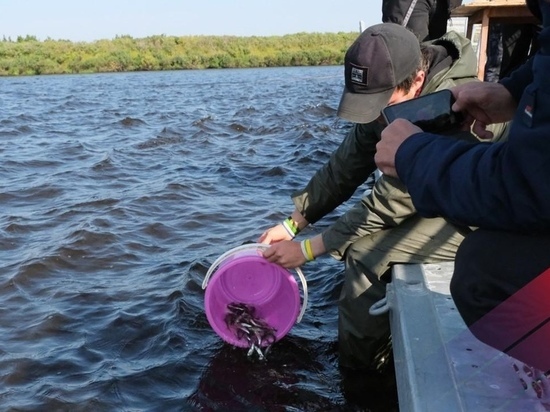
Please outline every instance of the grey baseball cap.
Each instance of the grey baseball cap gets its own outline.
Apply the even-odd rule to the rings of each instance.
[[[419,67],[421,58],[420,44],[417,38],[409,29],[394,23],[382,23],[370,27],[363,31],[348,49],[345,56],[345,88],[337,112],[338,116],[356,123],[368,123],[379,117],[382,109],[386,107],[396,87],[411,75]]]

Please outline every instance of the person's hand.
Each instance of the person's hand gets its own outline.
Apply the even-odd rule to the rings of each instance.
[[[465,118],[464,123],[464,129],[469,131],[473,123],[472,131],[483,139],[490,139],[494,135],[485,128],[490,124],[506,122],[512,119],[517,107],[517,103],[507,89],[499,83],[485,82],[471,82],[453,87],[451,90],[456,100],[451,109],[456,112],[462,112]]]
[[[278,242],[286,240],[292,240],[292,237],[282,224],[277,225],[272,227],[263,232],[259,238],[258,243],[268,244],[272,244]]]
[[[385,128],[381,134],[381,140],[376,144],[375,162],[378,168],[385,174],[394,177],[398,177],[395,165],[395,159],[396,153],[400,145],[408,138],[415,133],[422,132],[422,129],[421,129],[405,119],[396,119]]]
[[[274,244],[263,252],[263,256],[269,261],[278,264],[283,267],[290,269],[293,269],[302,265],[307,261],[302,251],[300,243],[295,241],[281,241]]]

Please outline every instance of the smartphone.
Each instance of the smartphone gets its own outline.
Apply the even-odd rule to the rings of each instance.
[[[388,106],[382,110],[382,114],[387,124],[398,118],[403,118],[416,125],[426,132],[439,133],[447,134],[446,133],[460,129],[463,119],[462,113],[457,112],[453,112],[451,108],[454,101],[454,97],[449,89],[442,90],[403,102]]]

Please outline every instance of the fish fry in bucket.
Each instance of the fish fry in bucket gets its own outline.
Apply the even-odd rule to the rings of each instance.
[[[249,357],[256,353],[263,360],[272,344],[284,337],[296,323],[301,320],[307,304],[307,285],[302,272],[297,268],[297,272],[302,284],[303,298],[301,303],[299,288],[295,278],[290,271],[265,259],[261,252],[268,246],[261,244],[247,244],[231,250],[222,255],[212,265],[204,279],[202,287],[205,291],[205,310],[209,323],[214,330],[225,342],[238,347],[248,348]]]

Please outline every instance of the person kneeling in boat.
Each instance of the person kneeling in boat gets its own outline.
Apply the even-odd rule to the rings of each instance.
[[[291,241],[305,227],[318,221],[350,198],[367,180],[376,169],[374,158],[377,143],[385,126],[379,115],[383,107],[467,82],[477,81],[476,56],[468,39],[455,32],[449,32],[439,39],[421,44],[412,32],[395,23],[382,23],[366,29],[349,48],[345,57],[345,87],[337,112],[338,116],[355,123],[349,133],[324,166],[319,169],[304,188],[292,194],[295,210],[284,222],[266,230],[259,238],[259,242],[272,245],[263,253],[266,258],[287,268],[295,268],[325,253],[345,262],[344,283],[339,301],[339,360],[342,368],[364,368],[380,370],[386,365],[391,348],[389,320],[387,315],[371,316],[368,308],[385,296],[385,285],[390,280],[391,265],[402,263],[429,263],[453,260],[468,228],[459,228],[442,218],[426,219],[417,214],[406,189],[398,179],[382,175],[376,182],[371,192],[319,235],[301,242]],[[493,126],[493,132],[497,139],[503,135],[506,124]],[[462,132],[460,137],[475,138],[470,132]]]

